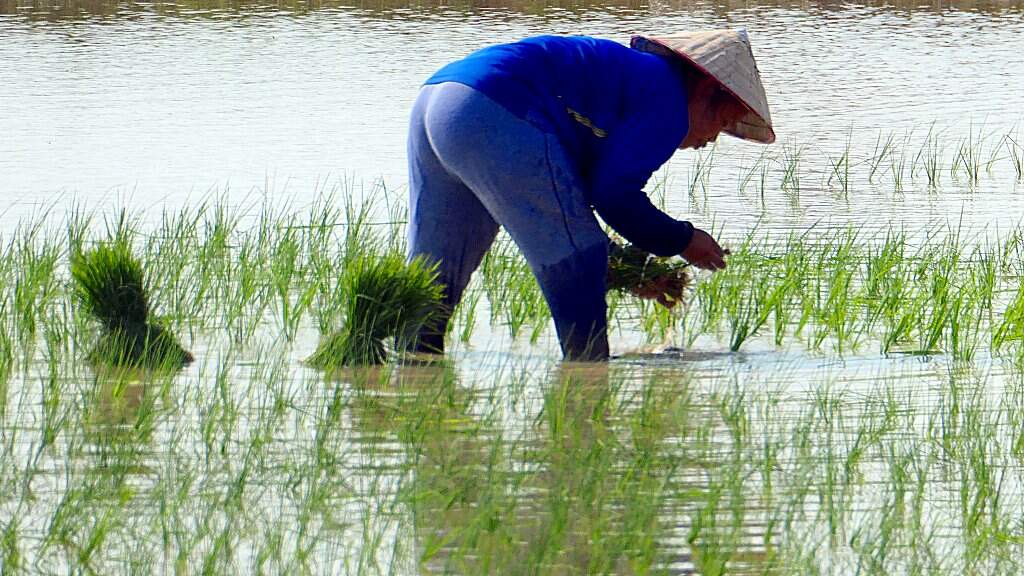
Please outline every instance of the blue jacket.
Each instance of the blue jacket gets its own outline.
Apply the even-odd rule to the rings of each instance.
[[[426,83],[459,82],[480,91],[516,115],[557,136],[581,175],[588,201],[606,223],[632,243],[652,253],[665,256],[682,253],[692,238],[693,228],[689,222],[678,221],[656,208],[642,190],[652,174],[671,157],[688,132],[687,97],[683,77],[667,59],[623,46],[613,41],[581,36],[537,36],[513,43],[492,46],[478,51],[437,71]]]

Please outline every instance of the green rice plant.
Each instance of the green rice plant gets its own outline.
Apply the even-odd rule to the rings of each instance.
[[[792,321],[791,317],[794,310],[794,294],[799,294],[803,292],[802,288],[804,280],[806,250],[795,248],[791,250],[785,250],[782,261],[782,271],[774,279],[775,285],[769,295],[767,304],[771,310],[773,325],[773,341],[776,346],[782,346],[788,329]]]
[[[510,238],[503,236],[498,239],[484,257],[480,269],[480,276],[490,307],[490,320],[492,324],[505,323],[511,336],[515,339],[524,326],[532,325],[531,336],[533,340],[539,337],[542,327],[546,327],[551,313],[530,267]]]
[[[902,192],[904,188],[904,183],[909,170],[912,177],[912,165],[908,170],[907,147],[907,141],[910,135],[906,135],[902,145],[890,148],[889,153],[889,169],[893,185],[896,192]]]
[[[150,304],[141,264],[132,254],[126,240],[101,243],[94,248],[74,255],[71,262],[71,273],[74,284],[74,293],[86,312],[102,324],[104,332],[93,354],[94,359],[112,364],[151,367],[179,367],[192,361],[192,355],[181,347],[176,338],[164,328],[151,322]]]
[[[235,253],[234,262],[227,262],[226,277],[220,281],[224,314],[223,313],[224,326],[228,332],[239,343],[247,342],[257,330],[258,321],[267,305],[272,289],[265,281],[263,265],[265,261],[261,255],[259,240],[251,237],[244,237]]]
[[[977,150],[971,145],[970,140],[962,143],[956,154],[956,159],[951,172],[955,176],[961,168],[967,174],[969,183],[974,184],[978,182],[980,170],[980,161],[976,154]]]
[[[290,221],[278,235],[271,253],[269,269],[270,283],[277,297],[274,301],[279,311],[286,339],[290,340],[294,338],[300,322],[315,300],[317,289],[315,280],[311,279],[312,270],[304,264],[313,258],[304,258],[303,247],[311,233],[311,228],[295,226]],[[321,247],[323,242],[317,242]]]
[[[874,178],[881,166],[883,161],[890,156],[894,147],[895,133],[889,133],[883,144],[881,132],[878,134],[875,145],[874,152],[868,160],[869,169],[868,176],[868,181],[874,183]]]
[[[24,569],[21,548],[19,545],[19,518],[14,518],[8,519],[0,533],[0,565],[4,566],[5,574],[8,570],[11,574],[19,573]]]
[[[148,321],[149,313],[148,297],[144,285],[144,274],[141,264],[132,254],[125,242],[101,243],[94,249],[81,252],[72,261],[71,272],[75,283],[74,288],[80,302],[92,316],[98,319],[107,328],[112,330],[124,325],[143,325]]]
[[[800,196],[800,164],[804,150],[803,146],[791,146],[787,145],[783,147],[783,174],[781,184],[782,190],[790,195],[793,202],[798,204]]]
[[[1016,293],[1003,312],[1000,319],[996,325],[991,338],[992,345],[996,350],[1004,347],[1007,343],[1024,341],[1024,281],[1018,284]]]
[[[13,258],[12,280],[13,288],[12,308],[16,332],[20,341],[27,350],[31,349],[32,342],[37,332],[39,319],[58,294],[58,288],[56,271],[62,250],[56,239],[49,234],[42,220],[20,226],[7,250]]]
[[[8,382],[14,367],[14,347],[11,338],[0,323],[0,419],[2,419],[6,413],[8,393]],[[3,310],[0,306],[0,316],[3,316]]]
[[[714,165],[715,155],[717,148],[717,144],[714,144],[706,154],[703,152],[698,152],[693,164],[693,170],[689,185],[689,195],[692,200],[695,196],[698,184],[702,192],[706,194],[710,183],[711,171]]]
[[[941,165],[943,152],[941,142],[941,134],[935,130],[935,126],[932,124],[926,137],[915,158],[914,163],[915,168],[920,163],[930,188],[935,188],[939,186],[941,182]]]
[[[452,320],[448,325],[449,333],[458,327],[458,338],[460,342],[469,343],[476,325],[477,315],[477,308],[480,304],[483,291],[475,286],[464,291],[463,299],[457,307],[453,314]]]
[[[788,292],[793,285],[780,276],[781,259],[766,258],[753,252],[753,238],[749,235],[737,248],[730,258],[731,266],[724,271],[717,272],[709,282],[702,282],[697,289],[707,284],[722,283],[714,296],[701,294],[700,298],[712,298],[720,301],[721,312],[712,312],[724,318],[728,325],[730,335],[729,346],[732,351],[738,351],[748,339],[757,335],[766,324],[773,313],[777,315],[782,302],[788,298]],[[779,325],[785,325],[788,321],[777,317]]]
[[[962,140],[954,157],[950,172],[952,176],[956,177],[961,170],[965,173],[968,179],[968,183],[972,186],[976,185],[979,180],[982,167],[981,151],[984,142],[984,138],[981,134],[975,135],[973,129],[968,131],[968,136]]]
[[[827,296],[825,301],[818,311],[818,328],[813,339],[814,348],[820,347],[825,338],[829,335],[834,336],[837,351],[842,353],[845,347],[855,333],[851,325],[858,320],[858,316],[852,306],[853,273],[847,266],[839,265],[833,269],[833,273],[828,282]]]
[[[213,275],[206,273],[202,262],[195,256],[201,252],[200,223],[208,204],[204,203],[195,209],[184,209],[177,213],[162,212],[159,226],[154,234],[148,236],[143,246],[142,257],[149,271],[151,298],[162,302],[169,325],[179,328],[185,326],[191,329],[207,325],[212,311]],[[82,250],[72,245],[71,254]]]
[[[734,305],[729,312],[730,342],[729,347],[731,351],[738,351],[749,338],[756,336],[767,321],[773,308],[768,305],[763,283],[746,284],[746,289],[741,289],[736,293]]]
[[[437,282],[437,268],[419,257],[407,263],[401,254],[393,252],[382,256],[363,255],[350,260],[340,279],[339,295],[344,300],[344,322],[340,330],[323,339],[315,352],[306,361],[314,367],[331,370],[342,366],[383,363],[387,357],[386,339],[395,337],[399,348],[412,343],[418,331],[435,320],[440,311],[441,286]]]
[[[753,181],[755,176],[760,172],[762,176],[766,166],[767,155],[769,148],[762,148],[762,151],[754,162],[741,178],[739,185],[740,192],[744,192],[749,184]]]
[[[848,136],[843,154],[836,158],[826,154],[828,160],[831,168],[831,172],[827,182],[830,187],[834,179],[839,183],[844,198],[848,198],[850,186],[851,168],[850,159],[852,130]]]
[[[826,338],[831,335],[839,352],[843,351],[848,342],[857,344],[850,339],[857,335],[853,327],[860,317],[853,308],[854,300],[854,261],[858,258],[855,247],[859,245],[855,231],[847,230],[829,238],[821,249],[817,269],[821,271],[823,285],[822,290],[817,292],[818,296],[814,317],[816,326],[811,342],[814,348],[820,347]]]
[[[1008,135],[1005,135],[1005,146],[1007,149],[1009,159],[1014,170],[1018,181],[1024,180],[1024,146],[1018,143],[1015,139]]]
[[[925,302],[923,307],[926,311],[918,330],[919,346],[917,353],[930,354],[941,352],[940,344],[947,329],[956,305],[958,288],[954,283],[957,269],[961,258],[955,241],[947,241],[942,248],[936,248],[936,256],[928,262],[928,268],[924,275],[927,290],[922,292],[920,296]]]
[[[525,259],[517,255],[500,261],[505,267],[499,274],[504,278],[503,300],[499,306],[504,315],[504,320],[512,338],[517,338],[524,327],[534,327],[530,332],[530,342],[536,342],[550,318],[550,313],[543,295],[530,267]]]

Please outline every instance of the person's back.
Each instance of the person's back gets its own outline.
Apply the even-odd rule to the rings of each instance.
[[[480,91],[519,117],[529,121],[543,130],[555,133],[584,176],[588,175],[590,165],[601,156],[602,141],[615,132],[622,123],[639,112],[660,118],[660,125],[671,131],[672,139],[686,134],[685,116],[674,123],[666,108],[685,111],[685,91],[682,77],[667,59],[624,46],[614,41],[583,36],[536,36],[512,43],[486,47],[440,69],[425,84],[459,82]]]

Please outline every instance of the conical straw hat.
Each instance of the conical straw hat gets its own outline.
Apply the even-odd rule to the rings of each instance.
[[[634,36],[630,44],[634,49],[669,56],[677,56],[718,81],[725,90],[737,98],[748,110],[747,115],[735,124],[724,128],[726,132],[740,138],[771,144],[775,139],[766,95],[752,52],[746,29],[733,30],[714,30],[679,33],[656,37]]]

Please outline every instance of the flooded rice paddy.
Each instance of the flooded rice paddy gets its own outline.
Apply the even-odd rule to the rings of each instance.
[[[909,4],[761,3],[444,4],[0,2],[0,432],[0,573],[625,574],[1010,574],[1020,572],[1024,540],[1024,179],[1024,8],[1015,2]],[[345,322],[340,275],[352,257],[402,251],[404,244],[404,121],[420,81],[439,65],[478,46],[537,33],[589,33],[626,40],[631,33],[707,26],[747,26],[766,82],[780,143],[764,148],[723,139],[713,150],[680,153],[648,186],[669,212],[719,232],[733,252],[726,272],[698,275],[684,311],[611,294],[612,362],[599,366],[561,363],[546,307],[524,262],[505,237],[492,249],[455,317],[446,359],[397,358],[381,367],[323,373],[306,365],[321,338]],[[196,356],[182,371],[116,371],[87,361],[100,329],[72,296],[69,253],[114,237],[129,238],[144,266],[155,316]]]

